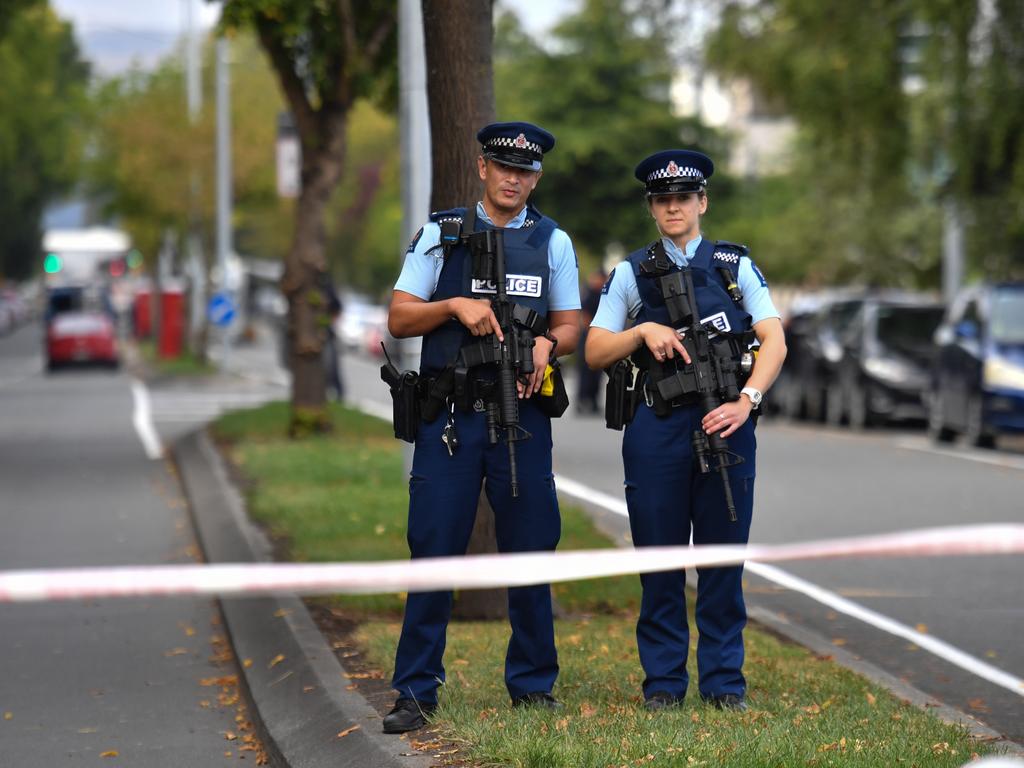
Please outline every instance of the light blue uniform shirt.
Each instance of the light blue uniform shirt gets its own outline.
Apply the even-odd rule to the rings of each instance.
[[[436,289],[443,264],[443,249],[434,247],[440,244],[440,225],[430,221],[424,227],[414,249],[406,254],[403,268],[394,289],[408,293],[428,301]],[[581,306],[576,256],[570,238],[563,230],[557,228],[552,232],[548,245],[549,274],[548,305],[550,311],[579,310]],[[525,208],[507,224],[506,228],[521,228],[526,221],[527,209]],[[479,202],[476,209],[477,218],[493,226],[495,225]]]
[[[627,321],[635,320],[642,305],[633,267],[628,261],[622,261],[615,267],[600,301],[598,309],[590,327],[598,327],[617,333],[625,330]],[[765,319],[780,316],[771,299],[766,282],[754,266],[750,258],[742,255],[739,262],[737,282],[743,296],[742,307],[750,315],[754,324]],[[686,244],[685,253],[673,242],[666,238],[662,239],[667,255],[678,266],[685,267],[694,256],[703,238],[699,236]]]

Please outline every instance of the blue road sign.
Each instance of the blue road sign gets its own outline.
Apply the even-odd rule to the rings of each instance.
[[[234,318],[236,313],[234,302],[230,295],[226,293],[217,293],[210,297],[208,305],[208,317],[211,323],[219,327],[224,327],[230,325]]]

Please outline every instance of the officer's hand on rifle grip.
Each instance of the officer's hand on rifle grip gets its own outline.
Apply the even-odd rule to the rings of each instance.
[[[490,301],[485,299],[473,299],[465,297],[456,297],[450,300],[450,313],[457,319],[475,336],[485,336],[493,332],[497,335],[498,340],[503,342],[504,338],[498,322],[491,307]]]
[[[637,325],[637,331],[655,359],[660,362],[679,356],[687,363],[691,363],[691,359],[682,342],[683,333],[668,326],[650,322]]]
[[[752,410],[752,405],[746,397],[741,396],[737,401],[727,402],[708,412],[702,419],[702,427],[706,433],[711,434],[720,431],[723,438],[730,436],[746,422]]]

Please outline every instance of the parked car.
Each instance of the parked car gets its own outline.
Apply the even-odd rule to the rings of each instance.
[[[772,395],[779,403],[781,412],[790,418],[817,421],[824,419],[828,392],[836,377],[836,368],[842,357],[841,336],[864,301],[864,296],[845,293],[831,293],[809,298],[791,311],[785,322],[787,350],[787,358],[779,378],[772,390]]]
[[[52,371],[59,367],[74,363],[98,363],[117,368],[120,362],[114,322],[110,315],[103,311],[64,311],[54,316],[47,326],[46,339],[46,354],[47,370]]]
[[[45,354],[47,370],[52,371],[67,364],[96,363],[117,367],[120,363],[114,312],[107,294],[101,287],[90,285],[52,287],[47,294],[45,314]]]
[[[944,306],[938,300],[911,294],[880,294],[866,297],[848,323],[840,339],[841,351],[826,396],[826,420],[835,426],[847,420],[851,427],[860,429],[897,420],[925,420],[927,416],[926,400],[934,354],[933,336],[943,318]]]
[[[929,432],[936,442],[949,442],[959,434],[964,436],[969,444],[980,447],[994,447],[999,433],[1024,432],[1024,283],[978,284],[961,291],[951,304],[947,315],[935,338],[938,350],[932,374],[929,415]]]
[[[335,324],[335,331],[345,351],[362,353],[368,350],[369,344],[383,339],[387,321],[387,308],[373,303],[368,299],[356,294],[343,295],[341,313]]]

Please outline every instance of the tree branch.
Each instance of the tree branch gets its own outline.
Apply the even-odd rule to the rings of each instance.
[[[296,72],[291,58],[281,39],[276,34],[278,28],[277,23],[260,14],[255,21],[258,34],[264,48],[270,57],[286,99],[293,113],[298,131],[302,139],[302,145],[306,148],[316,145],[317,127],[316,113],[309,101],[303,84]]]

